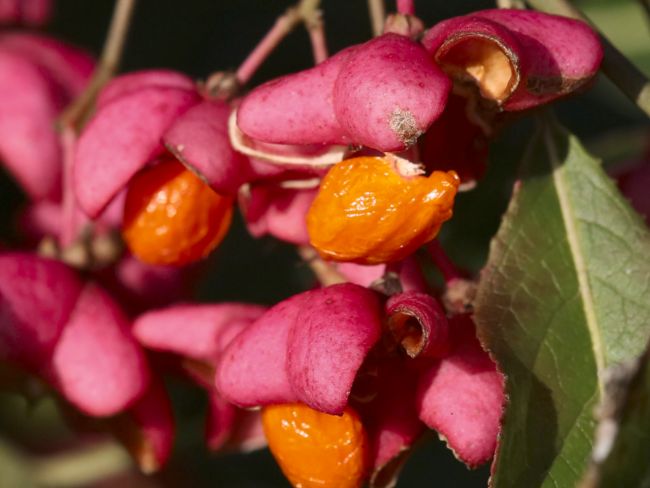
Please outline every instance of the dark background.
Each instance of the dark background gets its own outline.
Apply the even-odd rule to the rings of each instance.
[[[161,67],[180,70],[196,78],[205,78],[213,71],[236,68],[272,24],[275,18],[293,2],[261,0],[218,1],[214,0],[140,0],[122,64],[122,71]],[[175,451],[170,465],[159,474],[147,479],[131,473],[120,478],[119,483],[124,486],[217,487],[278,487],[287,485],[267,450],[247,455],[210,455],[203,446],[202,431],[205,403],[202,393],[174,379],[169,383],[179,424]],[[220,301],[236,299],[271,304],[305,288],[310,280],[308,272],[298,262],[292,248],[271,239],[252,240],[239,220],[218,252],[208,261],[208,272],[197,293],[198,299]],[[489,240],[496,230],[510,194],[518,163],[533,123],[526,116],[503,133],[492,146],[489,173],[477,190],[459,196],[454,219],[445,225],[441,239],[451,256],[470,270],[477,271],[486,258]],[[634,157],[644,145],[648,126],[643,115],[602,78],[589,93],[557,105],[560,120],[587,143],[594,153],[610,164]],[[45,401],[31,407],[12,395],[0,394],[0,437],[26,450],[45,451],[49,443],[75,438],[64,426],[52,402]],[[432,435],[410,456],[397,487],[440,486],[486,486],[488,467],[470,472]],[[111,0],[60,0],[47,32],[99,54],[113,5]],[[591,1],[581,3],[606,32],[641,66],[647,69],[650,59],[647,26],[632,1]],[[363,42],[371,36],[365,0],[323,0],[322,5],[331,54],[350,44]],[[272,54],[253,79],[251,86],[285,73],[311,66],[311,48],[304,29],[299,28]],[[492,2],[475,0],[417,0],[417,14],[429,25],[448,17],[494,6]],[[11,243],[13,217],[23,200],[20,192],[5,175],[0,175],[0,240]],[[4,487],[2,474],[6,465],[13,462],[0,448],[0,487]],[[116,486],[118,479],[114,479],[101,486]]]

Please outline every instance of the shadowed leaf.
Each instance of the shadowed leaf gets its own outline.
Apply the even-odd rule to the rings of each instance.
[[[531,143],[525,159],[525,167],[499,231],[491,244],[490,255],[479,286],[475,316],[479,335],[506,375],[509,400],[493,470],[492,485],[497,487],[574,486],[580,480],[590,453],[595,423],[591,412],[603,394],[602,373],[606,367],[639,355],[650,336],[650,308],[648,288],[650,281],[650,235],[639,217],[634,213],[596,161],[586,153],[574,137],[550,121],[545,121]]]

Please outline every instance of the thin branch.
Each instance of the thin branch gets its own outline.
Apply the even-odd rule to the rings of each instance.
[[[137,0],[116,0],[111,22],[100,60],[86,89],[65,111],[60,119],[61,125],[78,128],[83,125],[88,115],[98,93],[106,82],[115,74],[119,66]]]
[[[270,54],[280,43],[301,21],[296,8],[290,8],[281,16],[276,21],[273,26],[239,67],[236,72],[236,77],[240,84],[246,84],[252,77],[259,67],[267,58]]]
[[[314,60],[315,64],[319,64],[328,58],[328,50],[321,10],[317,11],[315,16],[309,21],[305,22],[310,38]]]
[[[317,23],[314,19],[320,16],[318,9],[320,0],[302,0],[295,6],[290,8],[281,16],[276,21],[272,27],[257,45],[236,71],[236,77],[239,83],[243,85],[249,81],[260,66],[287,35],[301,22],[305,22],[308,27],[310,23]]]
[[[525,8],[525,3],[521,0],[496,0],[496,3],[495,1],[497,7],[503,9],[521,9]]]
[[[305,263],[309,266],[316,276],[320,283],[324,286],[328,286],[341,283],[345,283],[347,281],[344,276],[339,273],[334,267],[321,259],[313,248],[306,246],[298,246],[298,253]]]
[[[604,56],[601,68],[604,74],[631,100],[643,111],[650,116],[650,80],[633,64],[606,38],[599,32],[604,49]],[[530,6],[541,11],[582,20],[595,27],[584,14],[567,0],[526,0]]]
[[[75,129],[70,125],[64,125],[61,130],[60,137],[63,155],[63,190],[62,213],[62,223],[59,235],[59,244],[63,249],[69,246],[78,238],[79,230],[83,222],[80,222],[80,213],[78,211],[73,188],[73,170],[74,152],[76,144],[77,135]]]
[[[386,15],[385,10],[384,0],[368,0],[368,7],[372,30],[374,37],[381,35],[383,32]]]

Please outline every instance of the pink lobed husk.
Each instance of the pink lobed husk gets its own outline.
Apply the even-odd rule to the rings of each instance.
[[[130,332],[130,323],[119,307],[104,290],[95,284],[89,283],[84,287],[56,345],[52,359],[50,375],[52,380],[67,400],[88,415],[101,417],[113,415],[134,404],[144,393],[149,384],[150,377],[149,370],[143,351]]]
[[[350,401],[360,415],[368,436],[370,448],[371,486],[392,486],[390,482],[394,480],[410,447],[425,430],[425,426],[419,419],[414,400],[417,383],[417,375],[406,366],[402,358],[394,357],[375,357],[369,356],[357,376]]]
[[[498,103],[504,110],[522,110],[545,103],[574,91],[584,85],[593,78],[599,68],[603,53],[597,34],[585,23],[581,21],[528,10],[508,9],[494,9],[475,12],[471,14],[446,20],[436,25],[426,33],[422,41],[424,45],[433,55],[435,60],[439,62],[453,49],[468,41],[481,40],[495,43],[509,59],[515,73],[506,95]]]
[[[210,450],[216,451],[224,447],[231,435],[236,424],[239,410],[236,406],[228,402],[215,390],[209,392],[209,398],[208,413],[205,428],[205,438],[206,444]]]
[[[125,185],[135,173],[164,151],[160,138],[176,119],[199,101],[199,95],[195,92],[179,88],[161,87],[151,87],[128,93],[109,103],[96,113],[79,138],[76,150],[73,172],[75,194],[82,210],[90,217],[96,217]]]
[[[132,453],[142,471],[147,474],[155,472],[165,465],[171,456],[175,434],[175,424],[170,400],[161,379],[153,375],[149,387],[139,400],[125,413],[133,422],[134,432],[118,432],[118,436],[123,433],[126,446]]]
[[[0,35],[0,45],[4,48],[9,49],[32,61],[50,75],[62,90],[69,101],[80,94],[86,86],[95,67],[95,61],[87,52],[53,38],[26,32],[11,32]]]
[[[219,354],[240,331],[262,315],[266,309],[262,306],[239,303],[225,303],[223,304],[197,304],[177,305],[144,313],[135,320],[133,326],[133,333],[140,343],[149,349],[177,354],[181,356],[209,362],[215,361]]]
[[[216,387],[228,401],[244,408],[279,403],[302,402],[320,411],[333,414],[341,414],[346,405],[356,374],[368,352],[377,341],[381,333],[381,306],[375,292],[353,284],[346,283],[306,292],[294,296],[273,307],[231,342],[217,365]]]
[[[345,60],[334,85],[333,104],[337,120],[352,142],[383,151],[401,151],[413,145],[419,137],[443,111],[451,86],[449,78],[431,61],[428,53],[420,44],[404,36],[393,34],[385,34],[360,46]]]
[[[281,302],[270,309],[237,336],[224,351],[216,366],[215,384],[217,389],[225,400],[241,407],[248,408],[267,404],[296,402],[297,398],[292,389],[286,369],[287,343],[289,332],[294,323],[293,319],[305,300],[305,294],[299,294]]]
[[[345,408],[357,372],[371,348],[380,339],[382,322],[381,309],[377,293],[354,284],[346,283],[306,292],[302,308],[298,310],[288,336],[286,367],[289,381],[299,401],[325,413],[341,414]]]
[[[202,102],[191,108],[176,121],[166,132],[163,137],[164,144],[174,156],[211,186],[216,192],[226,195],[235,194],[241,185],[249,180],[251,171],[248,159],[239,153],[234,151],[230,143],[227,124],[230,113],[230,107],[223,101],[208,101]]]
[[[461,186],[472,187],[484,176],[487,167],[489,144],[485,134],[480,127],[469,120],[467,112],[467,100],[457,95],[451,95],[443,113],[430,127],[420,140],[420,159],[426,167],[428,172],[455,170],[461,180]]]
[[[250,92],[242,101],[237,111],[237,125],[245,135],[253,139],[268,143],[295,145],[323,144],[330,145],[346,145],[350,142],[336,118],[333,105],[333,87],[343,65],[357,47],[350,47],[312,68],[267,82]]]
[[[258,237],[269,234],[281,240],[298,245],[309,245],[309,238],[306,227],[306,215],[317,193],[318,189],[300,189],[282,188],[279,184],[273,183],[252,184],[247,195],[243,194],[240,199],[240,205],[249,231],[253,236]]]
[[[387,326],[393,337],[410,357],[414,358],[419,356],[442,357],[447,354],[449,347],[449,325],[444,311],[436,299],[425,293],[412,291],[392,295],[386,303],[385,310],[387,318]]]
[[[117,76],[105,84],[98,96],[95,105],[98,110],[110,102],[126,95],[145,88],[165,87],[170,88],[176,88],[191,91],[195,90],[195,83],[188,76],[176,71],[164,69],[153,69],[149,70],[142,70]]]
[[[4,48],[0,45],[0,92],[5,94],[0,103],[0,158],[32,199],[57,199],[60,195],[62,171],[61,149],[57,135],[54,129],[54,123],[65,98],[52,77],[37,65],[17,52]]]
[[[470,467],[475,467],[489,460],[493,455],[496,448],[501,418],[505,404],[503,377],[490,357],[482,348],[475,334],[474,324],[467,314],[451,318],[450,329],[454,346],[449,356],[435,363],[420,376],[417,399],[417,406],[421,420],[441,435],[458,458]]]
[[[68,322],[82,289],[82,284],[75,272],[60,262],[25,253],[1,253],[0,258],[0,360],[13,362],[36,374],[41,374],[49,363],[54,350],[64,328]]]

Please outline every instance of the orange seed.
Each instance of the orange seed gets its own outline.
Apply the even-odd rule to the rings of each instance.
[[[455,172],[434,171],[428,178],[419,174],[403,175],[400,169],[405,167],[413,173],[416,166],[406,161],[388,157],[362,157],[346,160],[333,166],[322,181],[319,192],[308,213],[307,227],[311,243],[323,258],[338,261],[348,261],[364,264],[375,264],[401,260],[412,253],[423,244],[435,238],[443,222],[451,218],[454,199],[460,181]]]
[[[265,407],[262,412],[262,420],[265,434],[271,451],[282,470],[294,487],[299,488],[356,488],[361,486],[367,475],[367,440],[364,428],[357,413],[348,406],[342,416],[331,415],[320,412],[302,404],[284,404]]]
[[[122,235],[131,252],[143,262],[158,265],[184,265],[207,256],[222,240],[227,232],[231,222],[233,201],[232,197],[219,195],[197,176],[175,160],[165,160],[154,166],[146,169],[135,175],[129,186],[125,202]]]

